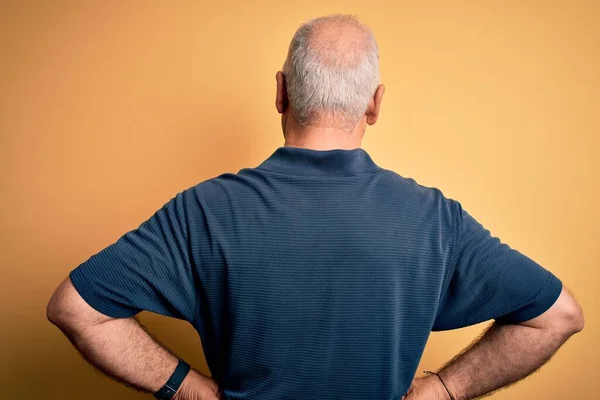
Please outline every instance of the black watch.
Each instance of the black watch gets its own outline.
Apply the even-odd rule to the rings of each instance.
[[[183,360],[179,360],[178,364],[175,370],[163,387],[153,394],[155,398],[161,400],[171,400],[181,384],[184,379],[187,375],[190,369],[190,365]]]

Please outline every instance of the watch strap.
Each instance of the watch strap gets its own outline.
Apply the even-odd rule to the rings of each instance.
[[[176,368],[173,373],[164,385],[158,391],[154,393],[154,398],[161,400],[171,400],[181,384],[184,379],[187,375],[190,369],[190,365],[184,361],[180,359]]]

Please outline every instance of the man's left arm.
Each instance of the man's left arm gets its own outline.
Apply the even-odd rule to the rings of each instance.
[[[100,313],[87,304],[67,278],[60,285],[52,297],[47,307],[47,318],[63,332],[88,362],[109,376],[125,384],[141,390],[153,393],[157,391],[166,383],[178,364],[178,358],[152,338],[134,318],[113,318]],[[174,396],[175,400],[218,400],[218,388],[216,382],[191,369]]]
[[[138,312],[145,310],[196,323],[197,294],[195,269],[191,257],[186,202],[187,191],[176,195],[137,228],[124,234],[115,242],[91,257],[70,272],[69,276],[60,285],[52,297],[47,308],[47,318],[62,330],[86,360],[111,377],[142,390],[155,392],[165,384],[176,368],[178,359],[153,339],[134,318]],[[187,375],[177,395],[178,399],[203,400],[215,399],[216,383],[192,370]]]

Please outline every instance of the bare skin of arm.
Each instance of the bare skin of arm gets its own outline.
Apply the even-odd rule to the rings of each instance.
[[[571,294],[564,288],[555,304],[540,316],[520,324],[508,325],[493,324],[481,337],[446,364],[438,373],[456,400],[470,399],[490,393],[524,378],[542,366],[569,337],[583,329],[584,319],[581,308]],[[47,308],[48,319],[62,330],[87,361],[108,375],[119,381],[144,391],[155,392],[167,381],[177,365],[177,358],[153,339],[134,318],[112,318],[98,312],[86,303],[67,278],[58,288],[52,297]],[[217,383],[191,369],[175,396],[175,400],[219,400]],[[422,378],[415,378],[405,400],[423,400],[450,399],[448,394],[436,376],[429,376]]]
[[[47,307],[47,318],[62,331],[88,362],[109,376],[125,384],[142,391],[155,392],[163,386],[176,368],[178,360],[172,353],[163,347],[148,334],[135,318],[112,318],[100,313],[87,304],[67,278],[62,282],[53,295]],[[191,369],[173,399],[178,400],[219,400],[217,384],[212,380]]]
[[[486,395],[496,390],[516,382],[533,373],[549,360],[559,347],[574,334],[582,330],[584,326],[584,319],[582,309],[568,290],[564,287],[556,303],[545,312],[537,317],[519,324],[502,325],[494,323],[486,330],[484,334],[445,365],[438,373],[455,400],[471,399]],[[416,378],[404,400],[422,400],[451,399],[437,376],[431,375],[421,378]]]

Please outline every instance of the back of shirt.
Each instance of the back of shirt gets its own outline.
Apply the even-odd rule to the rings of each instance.
[[[144,309],[188,320],[200,333],[207,362],[226,399],[296,400],[309,399],[398,399],[408,390],[431,330],[455,329],[491,319],[507,324],[531,319],[549,308],[561,292],[561,282],[553,274],[490,234],[463,209],[459,202],[445,197],[439,189],[427,187],[376,165],[364,149],[319,151],[281,146],[260,166],[214,177],[178,194],[148,220],[71,272],[73,284],[88,303],[107,315],[127,318]]]

